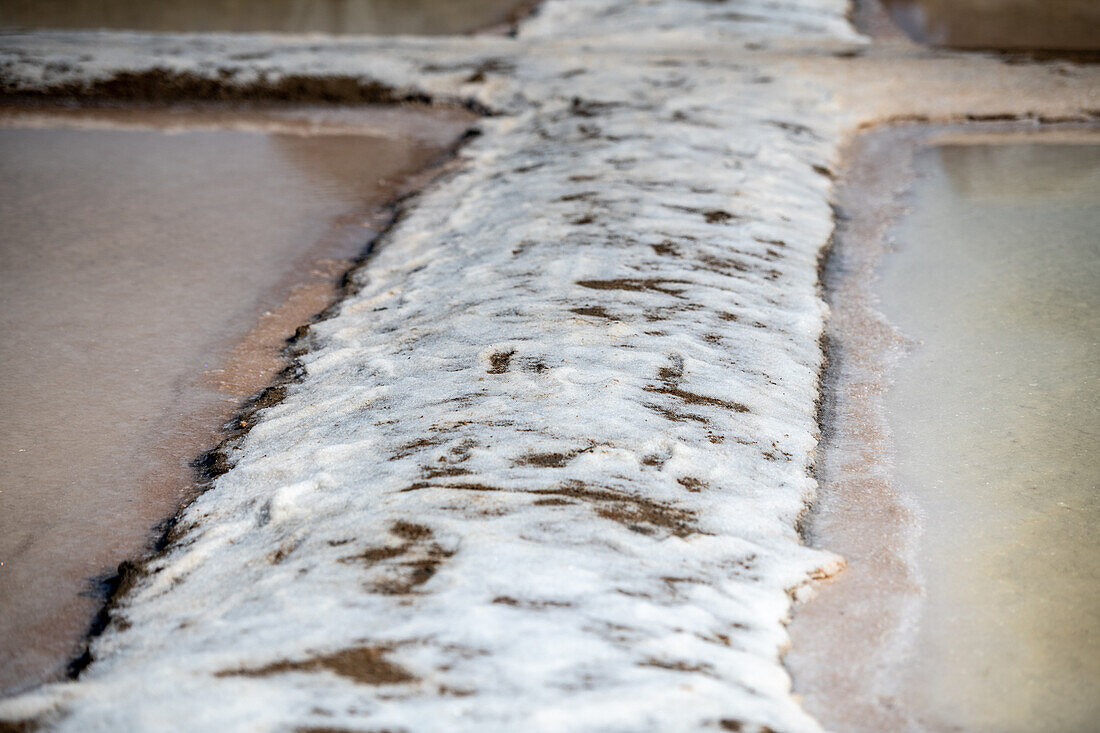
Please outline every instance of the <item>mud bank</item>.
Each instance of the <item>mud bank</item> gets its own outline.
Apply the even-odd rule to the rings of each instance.
[[[225,453],[228,470],[187,509],[165,551],[143,563],[91,651],[92,662],[76,683],[50,686],[0,704],[0,715],[72,730],[165,721],[179,729],[320,727],[479,730],[602,730],[820,730],[794,697],[780,659],[793,590],[840,569],[839,557],[802,546],[798,521],[817,491],[812,476],[825,308],[818,291],[818,260],[832,233],[831,190],[839,145],[858,127],[898,118],[963,119],[971,115],[1089,117],[1098,109],[1096,72],[1068,64],[1007,65],[999,57],[927,52],[905,43],[872,43],[849,27],[843,1],[742,2],[735,13],[719,2],[550,1],[510,39],[352,39],[147,37],[115,34],[31,34],[5,38],[4,84],[20,93],[164,69],[233,86],[300,75],[340,77],[492,110],[454,175],[430,189],[353,279],[354,290],[332,317],[312,327],[298,381]]]

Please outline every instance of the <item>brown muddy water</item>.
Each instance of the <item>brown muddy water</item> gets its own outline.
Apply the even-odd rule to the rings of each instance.
[[[1089,51],[1100,50],[1100,3],[1095,0],[880,0],[893,20],[913,39],[925,44],[966,49]]]
[[[269,32],[391,35],[437,35],[462,34],[511,22],[533,3],[519,0],[292,0],[190,0],[183,2],[168,0],[0,0],[0,28],[75,29],[110,29],[164,32]]]
[[[795,613],[788,663],[807,709],[833,731],[1093,731],[1100,718],[1100,493],[1100,401],[1100,133],[1074,133],[1045,136],[993,135],[933,139],[910,133],[874,133],[857,145],[849,190],[841,195],[841,209],[852,214],[842,225],[827,279],[832,295],[830,384],[820,470],[822,499],[809,520],[810,541],[846,555],[849,569]],[[911,167],[914,190],[903,199],[897,170]]]
[[[241,400],[270,383],[283,365],[285,340],[336,296],[339,278],[388,219],[382,205],[426,176],[422,171],[451,147],[472,120],[467,113],[402,109],[180,109],[165,110],[0,110],[0,353],[3,367],[0,404],[0,690],[13,691],[61,673],[98,605],[89,582],[149,546],[155,524],[172,513],[194,484],[190,461],[217,441],[218,427],[232,416]]]

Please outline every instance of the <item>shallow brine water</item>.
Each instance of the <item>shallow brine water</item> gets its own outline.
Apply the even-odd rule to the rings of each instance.
[[[1100,538],[1095,531],[1100,515],[1100,309],[1100,145],[953,145],[934,148],[917,157],[918,182],[911,213],[897,231],[897,253],[887,257],[878,289],[886,317],[915,342],[884,402],[895,441],[897,481],[916,498],[924,516],[919,552],[927,598],[909,672],[915,705],[941,727],[959,726],[968,730],[1084,730],[1100,721]]]
[[[84,595],[90,580],[143,549],[155,523],[170,514],[193,482],[189,461],[211,445],[218,427],[244,398],[271,382],[280,366],[280,349],[296,327],[332,301],[340,275],[383,223],[378,206],[394,196],[400,182],[439,156],[469,123],[469,115],[396,110],[305,110],[242,113],[185,111],[11,112],[0,114],[0,347],[4,377],[0,382],[0,674],[0,690],[35,682],[62,665],[89,621],[97,601]]]
[[[1078,731],[1092,729],[1100,711],[1100,545],[1094,528],[1100,516],[1100,463],[1094,446],[1100,427],[1100,147],[1070,138],[1056,144],[993,138],[980,144],[952,143],[925,149],[914,158],[915,189],[878,267],[866,267],[881,255],[852,253],[875,226],[846,224],[832,278],[839,321],[822,474],[823,500],[809,526],[812,541],[849,555],[850,569],[796,616],[789,662],[810,710],[835,730]],[[860,185],[890,187],[872,175]],[[898,163],[879,152],[879,167]],[[853,281],[874,282],[866,295]]]
[[[185,2],[171,2],[167,0],[0,0],[0,28],[115,29],[174,32],[273,32],[391,35],[400,34],[425,35],[459,34],[509,22],[525,3],[515,0],[339,0],[189,0]]]
[[[1100,3],[1095,0],[881,0],[891,17],[913,38],[923,43],[959,48],[975,48],[1033,50],[1094,51],[1100,49]]]

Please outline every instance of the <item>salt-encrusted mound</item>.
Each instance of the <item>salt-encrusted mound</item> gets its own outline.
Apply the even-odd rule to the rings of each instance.
[[[58,730],[292,730],[527,731],[818,730],[789,695],[789,680],[779,661],[790,590],[837,561],[802,547],[795,524],[816,489],[809,470],[816,437],[815,410],[824,306],[816,293],[817,259],[831,232],[828,171],[838,129],[824,93],[745,51],[746,38],[850,38],[842,0],[726,3],[551,1],[515,40],[469,40],[470,59],[494,58],[490,81],[479,88],[461,65],[442,68],[437,59],[462,54],[457,40],[360,43],[357,55],[335,41],[240,41],[278,46],[266,61],[283,73],[332,73],[335,66],[413,88],[425,66],[430,92],[472,95],[504,114],[486,119],[455,173],[423,195],[354,278],[359,288],[332,318],[313,327],[300,379],[229,455],[234,467],[185,512],[181,534],[123,599],[80,681],[50,687],[0,704],[0,718],[38,717]],[[131,37],[127,64],[156,68],[160,48]]]

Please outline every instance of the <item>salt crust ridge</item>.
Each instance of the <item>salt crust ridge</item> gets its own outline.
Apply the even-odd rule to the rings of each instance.
[[[856,41],[841,0],[721,3],[550,0],[515,38],[339,40],[92,34],[113,40],[92,54],[80,33],[4,38],[5,76],[31,86],[169,64],[212,75],[233,49],[274,48],[267,60],[240,61],[239,73],[353,73],[455,99],[474,97],[498,113],[480,122],[482,135],[463,150],[457,170],[422,195],[376,250],[335,317],[313,326],[301,378],[229,454],[234,467],[184,512],[182,536],[155,559],[93,646],[94,662],[77,682],[55,684],[0,703],[0,719],[38,718],[54,731],[359,729],[364,730],[535,731],[820,730],[792,697],[781,661],[791,591],[840,560],[802,546],[795,524],[816,491],[811,475],[824,306],[817,293],[817,259],[832,231],[828,169],[841,131],[826,91],[723,49],[764,39]],[[354,672],[334,661],[344,649],[374,661]],[[465,81],[488,57],[500,60],[482,84]],[[45,71],[44,59],[75,58]]]

